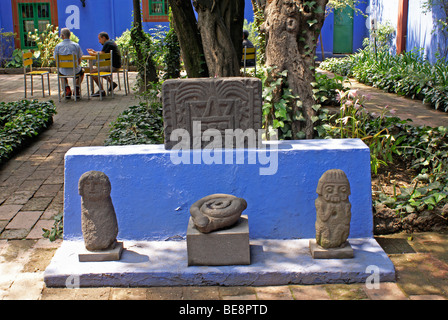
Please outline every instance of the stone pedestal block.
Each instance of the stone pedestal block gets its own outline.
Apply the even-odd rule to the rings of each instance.
[[[326,249],[321,247],[317,244],[315,239],[311,239],[309,242],[310,251],[313,258],[316,259],[349,259],[354,257],[353,250],[348,240],[343,247],[333,248]]]
[[[109,250],[95,251],[89,251],[86,249],[82,252],[78,254],[79,260],[81,262],[89,262],[112,261],[116,261],[120,260],[123,249],[123,243],[121,242],[117,242],[114,248]]]
[[[187,230],[187,240],[188,266],[205,266],[240,265],[250,265],[249,229],[247,216],[243,215],[233,227],[226,229],[216,231],[206,234],[202,233],[195,228],[192,219],[190,218]]]

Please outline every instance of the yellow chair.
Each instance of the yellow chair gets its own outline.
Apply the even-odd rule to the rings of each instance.
[[[77,85],[76,84],[76,80],[79,76],[76,75],[76,70],[78,66],[78,60],[75,54],[63,55],[56,55],[56,63],[58,78],[58,88],[59,102],[61,102],[61,83],[62,79],[73,79],[74,96],[74,100],[77,101],[76,89]],[[63,75],[59,72],[59,68],[69,68],[73,70],[71,75]],[[65,90],[63,90],[63,94],[65,98]],[[81,94],[81,87],[79,84],[80,90],[80,96]]]
[[[87,77],[87,83],[88,99],[90,99],[90,88],[89,83],[90,77],[97,77],[98,81],[100,96],[100,100],[102,100],[102,96],[103,86],[102,79],[110,77],[111,81],[110,80],[111,85],[107,87],[109,93],[112,92],[112,96],[114,99],[114,94],[112,86],[113,80],[112,54],[112,50],[110,53],[106,53],[100,54],[99,52],[96,56],[96,61],[95,59],[94,64],[98,68],[95,70],[90,70],[90,73],[85,74]],[[107,67],[108,71],[100,71],[102,67]]]
[[[129,81],[128,75],[129,67],[129,59],[127,51],[124,51],[122,57],[122,67],[116,71],[113,72],[117,73],[118,83],[119,90],[121,90],[120,75],[121,72],[123,75],[123,82],[126,96],[129,92],[130,94]]]
[[[255,74],[256,72],[256,48],[254,47],[250,48],[248,47],[244,47],[243,49],[243,53],[242,57],[244,69],[244,77],[246,74],[246,68],[255,68]],[[253,66],[247,66],[247,60],[254,60],[255,62]]]
[[[25,98],[27,98],[27,77],[29,76],[31,79],[31,96],[33,96],[33,77],[35,76],[39,76],[41,77],[42,85],[42,91],[43,97],[45,97],[44,80],[44,75],[47,75],[48,87],[48,92],[49,96],[51,95],[50,90],[50,86],[49,71],[33,71],[32,68],[33,59],[32,61],[33,52],[28,52],[23,54],[24,77]],[[27,72],[27,67],[30,66],[30,70],[31,71]]]

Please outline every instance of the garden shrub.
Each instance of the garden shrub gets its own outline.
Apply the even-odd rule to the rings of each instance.
[[[448,112],[448,64],[440,58],[433,66],[426,60],[419,51],[409,52],[404,52],[399,55],[392,55],[386,50],[380,51],[375,53],[370,48],[366,48],[348,57],[340,58],[331,58],[326,60],[320,64],[320,68],[342,75],[355,78],[360,82],[377,87],[386,91],[413,98],[414,99],[419,99],[431,104],[432,108]]]
[[[109,135],[104,144],[108,146],[115,145],[126,145],[149,144],[163,144],[163,128],[162,105],[160,102],[145,103],[141,102],[139,105],[131,106],[120,115],[111,125],[111,130]]]
[[[0,164],[5,162],[8,159],[23,146],[27,144],[30,140],[36,136],[52,124],[54,114],[56,114],[56,109],[53,101],[38,102],[37,100],[23,100],[15,102],[0,102]]]

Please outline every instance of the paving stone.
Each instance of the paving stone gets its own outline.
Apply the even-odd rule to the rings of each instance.
[[[21,210],[23,206],[21,205],[5,205],[7,204],[0,206],[0,220],[10,220]]]
[[[53,226],[55,221],[53,219],[49,220],[44,220],[42,219],[38,221],[37,222],[29,233],[26,237],[28,239],[39,239],[43,238],[43,232],[44,234],[43,228],[50,230],[51,230]]]
[[[293,297],[290,289],[289,286],[271,286],[267,287],[258,287],[254,290],[256,290],[256,295],[259,300],[293,300]]]
[[[147,298],[147,293],[148,289],[144,288],[111,288],[111,290],[109,300],[146,300]]]
[[[74,289],[58,288],[50,288],[44,287],[42,291],[41,298],[41,300],[74,300],[75,298],[76,293]]]
[[[379,283],[379,288],[374,288],[370,289],[364,286],[364,290],[369,298],[369,299],[374,300],[407,300],[407,297],[400,288],[398,284],[389,282]]]
[[[394,255],[390,257],[395,266],[397,277],[397,282],[403,290],[407,296],[416,295],[438,295],[442,294],[442,290],[438,287],[430,280],[432,271],[434,271],[430,264],[426,262],[430,258],[428,254],[416,254]]]
[[[32,191],[16,191],[5,201],[5,205],[23,205],[27,203],[29,199],[33,196],[34,192]]]
[[[58,193],[63,187],[62,184],[43,184],[34,195],[35,198],[40,197],[55,197]]]
[[[311,285],[309,286],[291,286],[292,294],[295,300],[330,300],[330,297],[327,291],[324,286],[318,285]]]
[[[444,297],[439,295],[411,295],[410,298],[410,300],[448,300]]]
[[[333,285],[325,285],[326,288],[332,300],[365,300],[369,298],[363,289],[364,284],[335,284]]]
[[[9,222],[9,220],[0,220],[0,233],[3,232],[6,227],[6,226]]]
[[[74,299],[77,300],[108,300],[110,296],[110,294],[111,288],[81,288],[77,289],[67,289],[75,291],[75,295]]]
[[[0,235],[0,239],[9,239],[16,240],[25,239],[29,232],[29,230],[27,229],[13,229],[9,230],[4,230]]]
[[[42,197],[38,198],[33,198],[28,201],[22,208],[23,211],[45,211],[53,199],[53,197]]]
[[[182,299],[185,300],[218,300],[219,298],[219,287],[213,286],[208,286],[206,287],[183,287],[182,295]]]
[[[147,288],[147,299],[150,300],[178,300],[182,299],[183,295],[183,288],[181,287],[155,287],[151,288]]]
[[[31,230],[31,229],[36,223],[40,217],[43,213],[43,211],[20,211],[10,222],[6,227],[6,229],[24,229]]]
[[[237,301],[244,300],[257,300],[257,298],[256,294],[250,294],[246,295],[242,295],[228,296],[224,296],[223,295],[222,300],[233,300]]]
[[[248,296],[255,295],[255,289],[256,288],[252,287],[236,286],[238,287],[219,287],[219,292],[221,297],[232,296]]]

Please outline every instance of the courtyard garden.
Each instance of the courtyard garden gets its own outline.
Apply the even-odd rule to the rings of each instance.
[[[245,23],[244,28],[250,30],[250,39],[259,49],[256,71],[250,69],[247,75],[259,78],[263,85],[263,125],[266,139],[275,137],[281,140],[359,138],[369,146],[371,154],[372,194],[376,234],[404,231],[412,232],[444,229],[448,224],[448,126],[437,127],[415,126],[411,120],[395,117],[393,105],[375,114],[366,109],[365,103],[370,98],[351,89],[350,83],[351,79],[400,95],[420,100],[443,112],[448,112],[448,65],[442,57],[435,63],[429,63],[419,50],[396,55],[391,53],[386,41],[374,47],[368,41],[362,50],[346,57],[327,59],[318,65],[320,69],[332,72],[332,76],[316,71],[315,56],[309,64],[312,70],[309,86],[313,96],[312,104],[300,98],[305,95],[290,86],[295,77],[290,70],[279,70],[267,62],[265,42],[265,34],[260,30],[265,17],[258,12],[254,23]],[[181,55],[182,40],[175,30],[162,27],[143,32],[136,26],[115,39],[122,50],[129,53],[131,63],[138,72],[137,83],[133,92],[138,98],[137,102],[112,122],[109,137],[105,140],[104,145],[163,144],[163,126],[161,88],[166,79],[191,77],[194,72],[201,74],[206,67],[205,54],[199,55],[201,62],[195,71]],[[2,115],[1,150],[2,162],[9,158],[41,131],[50,125],[56,109],[53,102],[24,101],[7,104],[2,103],[1,109],[10,110]],[[51,52],[58,41],[58,30],[50,25],[46,37],[33,35],[39,49],[35,51],[35,65],[43,67],[51,65]],[[8,67],[20,67],[20,51],[16,51]],[[226,76],[226,70],[214,70],[209,65],[208,76]],[[318,20],[309,22],[311,28],[318,24]],[[307,47],[307,56],[313,51]]]

